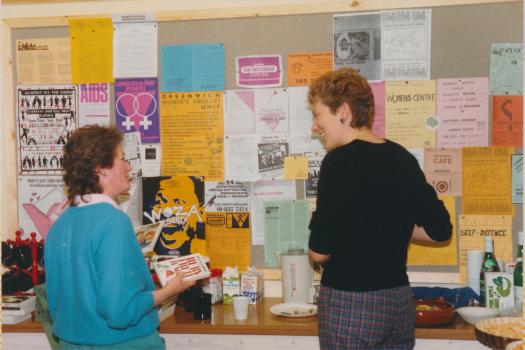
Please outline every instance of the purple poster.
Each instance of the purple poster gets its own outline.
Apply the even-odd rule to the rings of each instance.
[[[158,93],[158,84],[156,78],[147,78],[143,79],[115,79],[115,113],[117,126],[122,132],[127,133],[136,131],[140,131],[142,143],[160,143]]]
[[[282,85],[282,74],[281,55],[266,55],[264,56],[245,56],[236,58],[236,75],[237,85],[240,87],[252,88],[265,87],[277,87]]]

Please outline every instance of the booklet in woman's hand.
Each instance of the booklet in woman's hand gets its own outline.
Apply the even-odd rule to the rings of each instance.
[[[153,263],[153,267],[157,275],[162,286],[163,286],[176,275],[177,272],[182,272],[185,274],[184,281],[197,280],[209,277],[210,273],[209,269],[200,253],[196,253],[191,255],[179,256],[174,256],[173,258]]]

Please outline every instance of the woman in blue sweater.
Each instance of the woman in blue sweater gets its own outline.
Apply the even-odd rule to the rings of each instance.
[[[156,290],[135,236],[131,221],[116,203],[117,196],[130,190],[129,164],[124,158],[122,146],[123,135],[116,129],[97,126],[88,126],[79,129],[73,133],[64,148],[64,181],[68,189],[69,208],[63,213],[50,229],[45,245],[46,286],[49,310],[53,323],[53,332],[60,340],[60,347],[66,349],[164,349],[165,345],[157,330],[159,323],[156,306],[171,297],[183,291],[195,283],[182,281],[183,275],[179,274],[164,287]]]

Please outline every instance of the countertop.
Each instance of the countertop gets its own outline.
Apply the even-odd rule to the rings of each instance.
[[[283,301],[279,298],[266,298],[261,302],[255,305],[250,305],[248,319],[241,321],[235,320],[233,313],[233,306],[218,304],[213,306],[211,319],[202,321],[193,320],[191,313],[187,312],[181,307],[177,307],[174,315],[161,322],[160,332],[164,334],[232,334],[257,335],[317,336],[317,317],[292,318],[273,315],[270,311],[270,307]],[[415,332],[416,338],[423,339],[476,340],[474,327],[457,315],[451,325],[423,328],[416,328]],[[30,320],[14,325],[2,325],[2,332],[43,332],[43,328],[39,323]]]

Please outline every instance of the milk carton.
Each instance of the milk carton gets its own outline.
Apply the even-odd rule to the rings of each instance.
[[[225,270],[222,276],[223,288],[223,304],[232,304],[232,297],[236,295],[240,295],[240,282],[239,273],[237,267],[234,268],[230,267],[225,267]]]
[[[492,308],[499,309],[502,315],[505,315],[512,311],[514,304],[514,299],[513,276],[512,274],[504,272],[485,272],[485,284],[486,306]]]
[[[247,272],[241,275],[241,294],[250,298],[249,303],[251,304],[255,304],[264,297],[264,286],[263,275],[261,271],[257,271],[255,267],[249,267]]]

